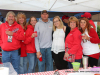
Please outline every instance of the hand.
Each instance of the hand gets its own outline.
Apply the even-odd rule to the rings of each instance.
[[[38,60],[40,57],[40,55],[42,55],[40,51],[36,53]]]
[[[82,39],[90,40],[90,38],[85,34],[83,37],[82,35]]]
[[[6,33],[7,35],[12,36],[13,34],[13,32],[12,31],[8,31],[7,29]]]
[[[31,36],[32,38],[35,37],[36,33],[33,33]]]
[[[64,56],[65,56],[66,59],[69,55],[67,51]]]

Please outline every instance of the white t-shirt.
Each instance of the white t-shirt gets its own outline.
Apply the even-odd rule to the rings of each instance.
[[[85,55],[89,55],[99,53],[99,48],[98,44],[92,43],[91,42],[87,40],[87,42],[83,43],[83,40],[82,43],[81,42],[83,49],[83,54]],[[88,33],[87,30],[87,28],[84,33],[85,34],[89,37],[91,38]]]
[[[65,33],[63,29],[56,29],[56,31],[54,31],[53,36],[53,41],[51,51],[52,51],[56,54],[58,54],[60,52],[65,51],[65,42],[64,41],[65,37]]]

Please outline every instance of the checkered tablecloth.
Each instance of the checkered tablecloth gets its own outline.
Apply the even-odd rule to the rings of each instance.
[[[55,71],[48,71],[44,72],[38,72],[34,73],[22,74],[18,74],[21,75],[53,75]],[[66,69],[62,70],[58,70],[58,71],[60,74],[61,75],[66,75],[70,73],[73,73],[74,70],[72,69]],[[91,67],[88,67],[89,70]],[[81,71],[83,68],[80,68]]]

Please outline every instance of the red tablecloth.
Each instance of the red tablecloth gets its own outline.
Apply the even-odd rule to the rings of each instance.
[[[21,75],[53,75],[55,71],[48,71],[44,72],[38,72],[34,73],[22,74],[18,74]],[[57,71],[61,74],[59,75],[68,75],[66,74],[71,73],[75,70],[71,69],[63,69],[65,70],[61,70]],[[81,71],[83,68],[80,68]],[[90,69],[92,67],[87,68]]]

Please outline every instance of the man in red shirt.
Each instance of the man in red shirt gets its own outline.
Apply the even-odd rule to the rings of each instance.
[[[88,19],[90,24],[92,25],[95,30],[96,28],[96,27],[94,23],[91,19],[91,14],[89,12],[85,12],[82,16],[81,14],[81,17],[84,17]]]
[[[21,25],[18,24],[15,20],[16,20],[15,17],[15,13],[11,11],[9,11],[6,16],[6,22],[1,24],[0,27],[0,36],[2,41],[1,45],[2,53],[2,61],[3,63],[10,62],[11,62],[16,72],[18,73],[19,65],[19,56],[20,58],[19,54],[19,50],[21,46],[20,41],[25,39],[24,34],[24,32],[21,26]]]

